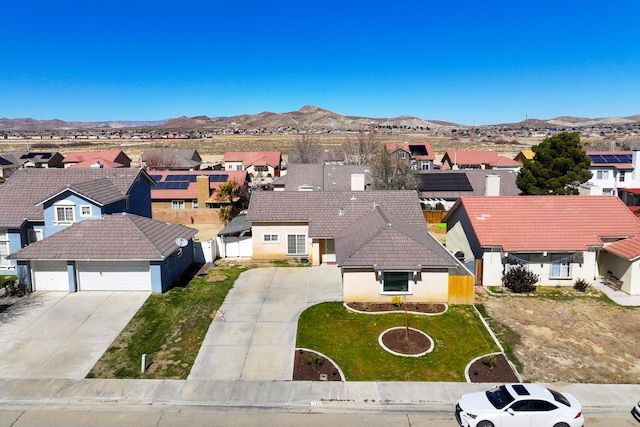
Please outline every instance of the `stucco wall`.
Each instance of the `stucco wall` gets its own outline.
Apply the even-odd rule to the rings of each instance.
[[[601,269],[598,274],[601,276],[606,276],[608,271],[610,271],[617,278],[623,281],[623,284],[621,290],[631,295],[640,295],[640,260],[632,262],[607,252],[603,251],[600,255],[600,263]]]
[[[380,282],[376,280],[376,276],[373,270],[365,271],[344,270],[343,279],[343,296],[345,302],[391,302],[393,295],[381,294]],[[406,297],[408,302],[428,302],[439,303],[448,302],[448,271],[423,271],[417,275],[417,282],[412,284],[411,289],[412,293]]]
[[[308,225],[305,223],[292,223],[288,224],[274,223],[252,223],[253,249],[253,258],[257,260],[273,260],[300,257],[300,255],[287,255],[287,234],[304,234],[308,236]],[[277,242],[263,242],[263,234],[277,234],[279,238]],[[307,256],[310,260],[313,254],[311,240],[307,236]]]

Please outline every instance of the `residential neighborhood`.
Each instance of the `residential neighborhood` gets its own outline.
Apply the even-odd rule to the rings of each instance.
[[[389,309],[454,311],[476,306],[486,293],[505,292],[504,274],[520,267],[536,277],[536,289],[572,290],[582,281],[625,302],[640,298],[640,222],[635,209],[637,152],[588,152],[592,177],[580,187],[579,195],[524,196],[515,182],[523,163],[536,161],[534,152],[522,151],[509,158],[494,151],[454,150],[436,154],[428,142],[383,144],[394,162],[405,162],[416,176],[416,189],[382,190],[375,187],[376,164],[345,164],[334,161],[288,165],[286,152],[227,152],[216,165],[205,161],[196,150],[149,150],[136,157],[119,150],[67,153],[24,152],[0,153],[4,181],[0,187],[0,278],[16,277],[29,296],[97,295],[170,295],[193,279],[207,280],[221,274],[218,265],[258,265],[241,274],[215,313],[202,319],[210,327],[189,367],[187,381],[289,381],[298,368],[291,355],[303,351],[296,346],[296,330],[303,327],[302,312],[323,303],[338,303],[357,313]],[[87,361],[62,370],[55,362],[66,350],[54,350],[42,375],[58,372],[70,377],[94,375],[105,348],[91,351]],[[288,332],[268,334],[268,343],[253,342],[252,334],[273,329],[275,317]],[[466,347],[473,353],[504,355],[496,338],[497,348]],[[335,376],[346,385],[353,373],[348,367]],[[26,363],[20,376],[41,375]],[[26,356],[18,350],[0,366]],[[464,368],[467,383],[479,368]],[[269,374],[259,367],[269,362]],[[252,307],[254,297],[263,302]]]

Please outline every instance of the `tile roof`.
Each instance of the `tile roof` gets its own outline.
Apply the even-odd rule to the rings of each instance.
[[[451,254],[443,247],[422,227],[417,229],[400,220],[379,206],[364,215],[336,236],[335,241],[337,264],[342,267],[362,267],[374,265],[377,270],[404,270],[415,271],[425,267],[438,268],[449,268],[457,265]]]
[[[161,177],[155,182],[161,182],[165,181],[167,176],[174,175],[209,175],[228,175],[228,180],[224,182],[218,182],[210,181],[210,194],[213,196],[219,187],[227,181],[235,181],[240,185],[244,185],[246,181],[247,175],[246,171],[203,170],[195,171],[153,171],[151,170],[147,172],[151,175]],[[197,182],[190,182],[186,189],[159,189],[151,188],[151,196],[152,200],[197,200]]]
[[[517,187],[516,182],[517,174],[511,170],[497,170],[462,169],[458,170],[436,170],[422,171],[418,174],[419,182],[419,187],[423,183],[423,188],[427,188],[426,184],[422,181],[428,180],[430,176],[436,176],[443,184],[441,189],[432,189],[428,191],[424,191],[419,188],[419,193],[421,198],[438,198],[451,200],[464,196],[482,196],[485,194],[486,180],[487,175],[496,175],[500,176],[500,195],[507,196],[515,196],[521,194],[521,190]],[[472,188],[472,191],[467,191],[456,189],[454,183],[457,174],[464,174]],[[451,176],[451,180],[446,179]],[[452,182],[448,185],[448,181]]]
[[[160,160],[160,164],[164,158],[170,160],[170,165],[166,165],[170,168],[173,167],[198,167],[203,162],[198,152],[194,149],[166,149],[160,150],[147,150],[142,153],[140,157],[142,161],[147,161],[151,158],[155,157]]]
[[[388,212],[417,229],[426,228],[426,222],[421,210],[419,200],[415,191],[326,191],[322,192],[316,191],[307,192],[303,191],[265,191],[261,192],[253,192],[250,201],[247,219],[253,223],[258,222],[309,222],[309,237],[328,238],[337,236],[339,232],[355,222],[365,214],[371,211],[377,206],[382,206]]]
[[[66,191],[70,191],[92,201],[101,206],[103,206],[123,199],[127,197],[127,195],[118,189],[110,179],[105,177],[106,178],[99,178],[91,181],[87,181],[75,184],[68,184],[65,188],[50,195],[36,204],[40,204],[65,192]]]
[[[447,151],[443,157],[442,163],[445,163],[445,159],[448,158],[450,163],[461,165],[475,165],[490,164],[498,160],[499,154],[493,150],[455,150],[451,151]]]
[[[122,164],[108,159],[98,158],[100,159],[87,159],[70,165],[68,168],[89,168],[93,167],[110,168],[121,168],[126,166]]]
[[[0,188],[0,227],[20,227],[25,220],[36,221],[44,221],[44,215],[42,207],[36,205],[46,198],[70,185],[86,183],[94,180],[108,178],[117,190],[123,194],[127,194],[139,175],[147,173],[139,169],[126,168],[112,169],[89,169],[27,168],[15,170],[12,175]]]
[[[309,187],[316,191],[351,191],[351,178],[352,174],[365,174],[365,183],[370,182],[369,166],[363,165],[335,165],[313,164],[290,164],[287,168],[287,174],[273,182],[275,186],[284,186],[285,191],[298,191],[300,187]]]
[[[62,163],[76,163],[85,161],[90,160],[106,160],[115,161],[121,153],[124,154],[121,150],[115,150],[93,151],[75,152],[71,152],[66,155]],[[128,158],[128,156],[124,155]]]
[[[274,167],[280,166],[281,160],[281,152],[225,152],[223,159],[226,162],[242,162],[243,166],[256,165],[268,165]]]
[[[607,238],[624,238],[632,236],[640,236],[640,222],[618,197],[610,196],[502,196],[498,197],[462,197],[452,208],[442,221],[447,223],[458,210],[464,211],[469,219],[481,246],[490,246],[501,247],[505,251],[583,251],[593,246],[602,247]]]
[[[403,150],[411,154],[411,158],[422,160],[435,160],[435,154],[430,143],[426,142],[396,142],[392,143],[386,143],[385,145],[388,151],[392,153],[398,150]],[[416,150],[415,147],[420,147],[420,150]],[[420,153],[424,150],[424,154]]]
[[[221,236],[239,234],[245,231],[251,230],[251,223],[247,219],[247,213],[241,213],[235,217],[221,230],[216,235]]]
[[[522,163],[516,160],[508,158],[509,157],[503,156],[499,156],[498,159],[491,163],[490,162],[490,166],[495,167],[521,167]]]
[[[632,237],[634,238],[625,239],[605,246],[604,249],[606,251],[614,254],[626,259],[632,261],[640,257],[640,237]]]
[[[190,239],[197,233],[195,229],[176,224],[171,224],[131,214],[119,213],[81,221],[40,241],[34,243],[10,255],[10,259],[25,260],[163,260],[179,248],[174,241],[179,237]]]

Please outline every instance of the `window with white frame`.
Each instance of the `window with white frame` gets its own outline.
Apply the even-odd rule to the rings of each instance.
[[[412,273],[406,272],[383,272],[382,276],[381,293],[386,294],[410,294],[411,292]]]
[[[193,200],[192,203],[192,208],[194,209],[198,209],[198,202],[197,200]]]
[[[620,171],[619,174],[619,182],[623,182],[625,181],[625,177],[626,173],[625,171]]]
[[[262,235],[262,242],[265,243],[278,243],[279,241],[279,234],[275,233],[266,233]]]
[[[185,209],[185,205],[184,200],[172,200],[172,209]]]
[[[607,170],[598,170],[596,175],[597,177],[597,179],[608,179],[609,177],[609,171]]]
[[[287,255],[307,255],[307,238],[306,234],[287,234]]]
[[[54,205],[55,215],[55,223],[59,225],[64,224],[72,224],[75,220],[75,205],[71,204],[58,204]]]
[[[81,205],[80,208],[80,216],[85,217],[90,217],[91,215],[91,205]]]
[[[552,263],[551,268],[551,277],[556,278],[570,278],[570,257],[563,255],[552,255],[551,258]]]
[[[10,261],[5,258],[9,255],[9,241],[8,234],[5,232],[0,232],[0,266],[5,266],[10,265]]]

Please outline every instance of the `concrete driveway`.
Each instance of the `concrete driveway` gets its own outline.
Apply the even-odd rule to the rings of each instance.
[[[60,378],[83,379],[148,297],[149,292],[107,292],[96,291],[75,293],[59,292],[36,292],[15,300],[16,302],[0,314],[0,378]],[[0,300],[0,304],[6,304],[8,300]]]
[[[230,291],[211,325],[189,376],[189,380],[267,380],[292,380],[293,365],[298,319],[301,312],[308,307],[321,302],[342,300],[342,285],[340,271],[336,266],[324,265],[310,268],[276,267],[252,269],[241,274]]]

